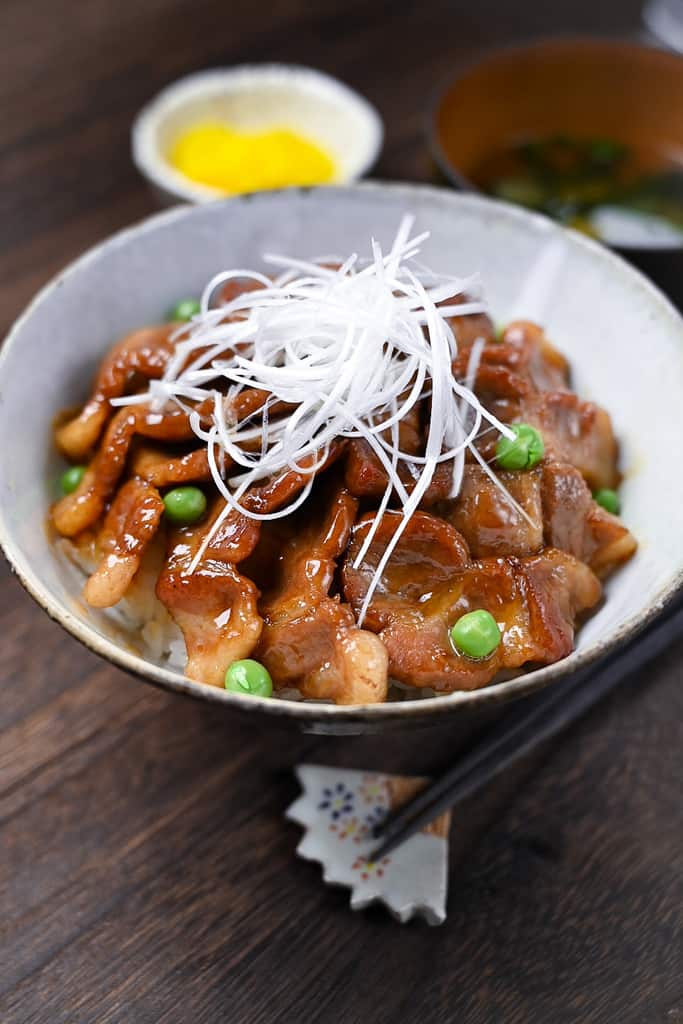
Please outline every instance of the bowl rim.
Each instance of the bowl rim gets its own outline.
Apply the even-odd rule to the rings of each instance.
[[[529,671],[515,678],[470,691],[458,691],[442,696],[378,704],[338,705],[244,696],[189,679],[170,669],[155,664],[101,635],[94,626],[80,621],[65,605],[51,594],[29,562],[17,548],[0,505],[0,546],[11,568],[27,592],[53,620],[94,653],[124,671],[166,689],[253,714],[262,711],[274,717],[297,719],[303,726],[326,725],[331,732],[338,726],[367,723],[431,721],[458,706],[475,709],[529,694],[604,657],[619,644],[643,630],[683,589],[683,565],[658,591],[647,606],[629,618],[605,638],[553,664]],[[568,232],[545,216],[488,197],[420,184],[374,181],[345,186],[281,190],[225,199],[207,206],[180,205],[147,217],[105,238],[77,257],[40,289],[9,329],[0,353],[0,389],[5,366],[24,326],[36,310],[60,288],[63,282],[112,250],[160,227],[218,208],[249,202],[277,202],[293,192],[304,201],[311,196],[352,203],[357,193],[394,195],[407,204],[418,197],[493,214],[501,211],[507,218],[535,226],[550,234]],[[645,276],[605,246],[577,232],[569,231],[574,243],[606,263],[633,286],[639,288],[663,315],[677,323],[683,345],[683,319],[669,299]]]
[[[338,78],[316,68],[285,62],[254,62],[205,69],[185,75],[171,82],[159,91],[140,109],[133,122],[130,134],[132,159],[137,169],[152,185],[186,202],[209,202],[232,198],[209,186],[195,183],[173,168],[160,151],[154,139],[154,131],[159,121],[186,99],[231,86],[246,90],[263,82],[278,79],[302,83],[310,92],[329,97],[332,101],[349,109],[353,108],[369,125],[369,142],[366,155],[356,175],[347,181],[354,181],[368,173],[378,159],[384,140],[384,124],[378,110],[366,97]]]
[[[438,118],[447,95],[474,70],[505,56],[523,56],[531,52],[546,50],[580,48],[598,50],[646,52],[668,63],[677,63],[683,75],[683,54],[671,50],[655,40],[640,40],[625,36],[605,37],[576,33],[544,35],[536,38],[487,47],[460,63],[456,75],[443,76],[432,96],[427,112],[425,129],[431,155],[441,173],[450,184],[460,190],[480,196],[488,195],[450,160],[441,143],[438,127]],[[601,243],[615,253],[622,252],[627,255],[642,253],[665,253],[674,254],[683,251],[683,241],[679,243],[658,247]]]

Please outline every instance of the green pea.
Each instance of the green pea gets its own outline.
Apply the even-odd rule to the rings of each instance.
[[[225,687],[227,691],[262,697],[271,697],[273,690],[273,686],[271,676],[265,667],[257,661],[252,659],[244,659],[232,663],[227,670],[225,676]]]
[[[168,312],[167,317],[168,321],[189,321],[194,316],[200,312],[200,302],[194,298],[187,298],[177,302]]]
[[[60,486],[63,494],[67,495],[76,491],[80,485],[84,477],[87,467],[82,465],[75,465],[68,468],[60,477]]]
[[[611,165],[622,159],[627,152],[627,147],[622,144],[611,139],[598,139],[591,142],[589,149],[590,158],[595,162],[601,164]]]
[[[207,503],[205,495],[199,488],[192,486],[181,486],[167,492],[163,499],[166,517],[172,522],[179,525],[190,525],[202,518],[206,511]]]
[[[593,496],[596,503],[601,506],[609,512],[617,516],[620,512],[620,500],[616,491],[607,488],[603,488],[595,492]]]
[[[500,630],[494,617],[487,610],[479,609],[465,614],[459,618],[450,631],[450,638],[456,650],[468,657],[475,659],[481,659],[488,658],[496,649],[501,641]]]
[[[532,468],[538,464],[543,457],[545,449],[542,436],[535,428],[527,424],[510,424],[515,437],[512,441],[503,435],[499,438],[496,448],[496,460],[501,468],[507,470],[522,470]]]

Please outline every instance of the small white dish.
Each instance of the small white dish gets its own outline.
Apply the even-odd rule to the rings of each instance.
[[[302,826],[305,833],[297,848],[297,854],[304,859],[320,863],[325,884],[343,886],[351,890],[350,905],[352,910],[362,910],[374,903],[383,903],[397,921],[405,923],[414,917],[422,917],[430,926],[445,922],[448,884],[448,839],[452,812],[447,811],[401,844],[392,854],[375,861],[368,859],[377,843],[372,830],[418,792],[430,780],[312,764],[299,764],[295,770],[303,793],[287,810],[286,817]]]
[[[167,156],[177,137],[194,125],[203,121],[223,122],[247,131],[266,130],[283,125],[315,142],[333,158],[338,173],[332,183],[338,185],[354,181],[366,174],[375,162],[381,149],[384,131],[382,121],[376,109],[359,94],[338,80],[314,69],[291,65],[259,64],[199,72],[182,78],[161,91],[138,115],[132,127],[132,156],[137,168],[152,184],[165,202],[205,202],[226,197],[224,192],[191,180],[172,166]]]

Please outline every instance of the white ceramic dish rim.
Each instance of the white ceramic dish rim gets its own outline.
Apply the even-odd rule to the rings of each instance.
[[[160,153],[154,138],[154,131],[159,119],[186,100],[228,87],[233,88],[241,86],[246,90],[258,83],[280,78],[294,78],[335,103],[352,109],[368,123],[370,140],[365,157],[352,181],[362,177],[372,168],[378,158],[384,140],[384,126],[379,112],[366,98],[340,80],[319,70],[301,65],[278,63],[255,63],[203,70],[184,76],[165,87],[144,106],[134,120],[131,131],[132,157],[137,168],[152,184],[167,193],[189,202],[221,201],[226,198],[211,187],[193,183],[182,174],[174,169]]]
[[[619,644],[642,630],[658,615],[683,587],[683,568],[679,570],[642,611],[631,616],[606,638],[554,664],[531,671],[516,678],[472,691],[460,691],[443,696],[374,705],[341,706],[243,696],[191,680],[132,653],[100,635],[94,628],[82,623],[47,590],[34,570],[13,542],[2,507],[0,509],[0,544],[11,567],[24,587],[49,616],[88,648],[121,669],[163,688],[247,712],[263,711],[275,717],[293,718],[311,726],[328,721],[330,729],[345,722],[350,726],[355,722],[375,723],[432,719],[459,705],[469,708],[481,707],[530,693],[605,656]],[[0,351],[0,383],[5,364],[25,322],[33,313],[64,281],[113,247],[125,244],[140,234],[191,215],[195,207],[184,205],[153,215],[114,234],[85,252],[43,287],[12,326]],[[662,292],[643,275],[605,247],[581,234],[571,231],[574,241],[610,265],[635,288],[640,288],[666,315],[681,321],[678,312]],[[432,196],[435,201],[455,195],[447,190],[429,186],[376,181],[335,188],[292,190],[301,195],[324,192],[341,199],[360,190],[392,193],[408,204],[419,195]],[[500,207],[505,209],[506,216],[563,231],[543,216],[525,211],[509,204],[470,194],[458,194],[458,202],[484,210]],[[239,196],[219,201],[218,205],[258,201],[254,196]]]

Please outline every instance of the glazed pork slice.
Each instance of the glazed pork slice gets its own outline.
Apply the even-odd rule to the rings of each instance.
[[[597,504],[579,471],[569,464],[545,461],[535,469],[523,472],[496,471],[496,477],[508,493],[527,514],[528,519],[521,515],[480,465],[466,464],[458,498],[437,504],[435,511],[457,529],[465,539],[473,556],[480,559],[495,556],[527,556],[538,552],[545,546],[559,549],[586,563],[601,579],[630,558],[637,546],[633,536],[620,520]]]
[[[582,401],[573,392],[555,392],[549,391],[533,396],[522,403],[521,420],[537,428],[543,436],[547,455],[556,461],[569,463],[577,468],[593,491],[603,488],[615,488],[621,479],[617,467],[618,457],[618,447],[613,431],[610,416],[605,410],[591,402]]]
[[[139,569],[143,557],[158,528],[164,509],[163,501],[155,487],[140,479],[131,479],[119,491],[107,514],[96,545],[101,557],[98,566],[84,586],[84,598],[91,606],[101,608],[114,606],[125,594]]]
[[[224,507],[223,500],[217,500],[207,520],[198,525],[171,530],[168,537],[167,559],[157,581],[156,593],[184,635],[187,651],[186,676],[213,686],[222,686],[226,670],[232,662],[250,655],[261,633],[262,620],[257,607],[258,591],[255,585],[237,569],[237,565],[251,554],[259,538],[260,523],[237,512],[230,512],[191,573],[190,569],[194,558]]]
[[[217,306],[226,305],[242,295],[263,289],[265,287],[263,283],[255,279],[246,277],[241,278],[237,277],[233,277],[224,282],[218,290],[213,300]]]
[[[167,559],[157,582],[157,595],[184,634],[188,657],[186,673],[189,677],[211,685],[222,686],[227,668],[232,662],[250,656],[260,636],[263,622],[258,606],[259,590],[253,581],[236,568],[254,553],[261,533],[261,522],[232,509],[225,517],[191,573],[194,560],[225,508],[223,500],[219,498],[215,502],[208,519],[197,525],[169,531]],[[270,513],[285,505],[296,496],[310,479],[310,473],[288,471],[249,490],[243,499],[243,506],[254,513]],[[341,444],[328,454],[325,466],[338,458],[342,448]],[[311,456],[311,465],[318,459]]]
[[[133,439],[137,435],[164,442],[186,442],[194,437],[187,414],[179,408],[162,414],[153,413],[146,407],[123,407],[115,413],[107,428],[102,441],[79,486],[74,492],[63,497],[52,508],[52,521],[60,536],[73,537],[94,525],[104,512],[113,496],[124,471]]]
[[[545,462],[542,467],[542,497],[545,543],[569,553],[589,565],[602,579],[629,559],[636,550],[637,542],[618,517],[609,513],[595,502],[583,478],[577,469],[567,464]]]
[[[204,448],[196,449],[181,455],[169,455],[156,448],[140,447],[135,453],[131,461],[131,474],[136,475],[157,487],[162,488],[211,480],[211,474],[208,457],[208,450]]]
[[[385,701],[387,692],[387,653],[380,639],[371,632],[357,628],[351,608],[330,595],[336,569],[336,562],[347,546],[358,504],[345,488],[338,487],[331,492],[315,495],[316,512],[307,514],[306,525],[291,532],[281,549],[273,582],[266,592],[260,605],[264,620],[264,627],[255,655],[267,668],[279,687],[294,687],[306,698],[333,700],[337,704],[364,704]]]
[[[452,316],[446,318],[454,333],[458,347],[471,346],[476,339],[481,338],[487,341],[495,341],[495,327],[489,315],[483,312],[469,314],[462,316]],[[445,306],[462,305],[472,301],[471,296],[461,295],[443,301],[440,305]]]
[[[102,363],[96,378],[92,394],[79,414],[58,428],[55,435],[57,446],[67,458],[73,461],[83,461],[94,447],[112,413],[111,399],[124,395],[136,379],[147,381],[161,377],[176,346],[172,338],[179,326],[177,322],[144,328],[126,336],[113,347]]]
[[[618,449],[609,414],[596,404],[581,400],[573,391],[545,391],[514,399],[506,398],[493,400],[487,406],[502,422],[523,422],[535,427],[542,434],[547,458],[552,461],[570,464],[577,468],[593,491],[603,488],[616,488],[620,479],[618,468]],[[488,461],[494,461],[497,436],[494,431],[488,431],[476,443],[482,456]]]
[[[354,439],[348,442],[345,464],[345,484],[353,496],[362,499],[381,500],[386,490],[388,482],[387,471],[367,441],[360,439]],[[400,451],[408,455],[423,455],[425,445],[421,420],[421,403],[416,403],[398,425],[398,438]],[[437,468],[421,503],[425,508],[447,498],[451,490],[452,478],[452,466],[442,462]],[[420,465],[401,460],[397,466],[397,473],[407,492],[411,493],[422,469]]]
[[[60,499],[52,508],[52,521],[61,536],[73,537],[93,526],[104,512],[125,470],[134,440],[140,437],[156,443],[175,444],[186,443],[196,440],[189,414],[179,407],[173,407],[161,413],[153,412],[147,405],[124,407],[116,411],[109,423],[96,453],[76,491]],[[205,480],[210,476],[206,451],[186,457],[168,458],[165,463],[153,464],[149,450],[133,458],[132,473],[138,473],[156,486],[160,487],[191,480]],[[236,422],[259,411],[268,397],[267,393],[256,389],[246,389],[232,400],[226,400],[226,416]],[[208,400],[195,407],[195,411],[206,426],[213,411],[214,401]],[[283,480],[286,488],[292,486],[292,475],[284,475]]]
[[[548,341],[539,325],[524,321],[517,321],[507,326],[500,340],[488,336],[481,351],[474,382],[475,391],[486,401],[492,399],[520,399],[537,392],[548,390],[566,390],[569,385],[569,371],[567,361]],[[468,370],[473,345],[476,337],[458,341],[458,352],[453,364],[454,375],[460,380],[464,380]]]
[[[525,472],[496,471],[496,477],[515,502],[525,511],[528,519],[521,513],[479,464],[467,464],[464,469],[462,484],[457,498],[440,503],[436,508],[437,513],[449,522],[464,538],[474,558],[498,556],[525,556],[538,552],[543,546],[543,520],[541,496],[541,470],[532,470]]]
[[[508,364],[518,372],[527,376],[535,391],[558,390],[565,390],[569,388],[569,365],[565,357],[552,345],[539,325],[529,321],[513,321],[503,331],[500,344],[505,351]]]
[[[516,669],[527,663],[550,664],[572,652],[576,616],[598,603],[602,587],[592,571],[570,555],[551,548],[526,558],[502,557],[472,561],[464,539],[449,523],[423,512],[414,514],[399,542],[369,606],[366,627],[377,631],[388,651],[390,676],[405,684],[445,691],[476,689],[489,683],[500,669]],[[344,594],[358,614],[379,561],[400,520],[397,513],[386,513],[362,567],[353,569],[353,561],[369,528],[372,516],[363,517],[355,529],[342,572]],[[503,640],[488,659],[472,660],[458,653],[450,643],[449,630],[462,614],[480,607],[489,611],[499,624]]]
[[[353,496],[362,499],[381,500],[387,488],[388,476],[384,467],[367,442],[361,439],[354,439],[349,442],[345,466],[345,483]],[[437,465],[431,481],[422,499],[421,506],[429,507],[448,498],[452,483],[452,464],[443,462]],[[397,472],[406,490],[410,494],[414,488],[422,467],[402,461],[398,463]]]
[[[226,397],[224,408],[225,419],[228,424],[234,425],[247,420],[262,412],[265,405],[269,403],[268,409],[269,415],[273,418],[293,408],[287,403],[279,401],[275,402],[269,392],[258,388],[243,388],[232,398]]]
[[[189,483],[210,481],[211,473],[207,448],[203,447],[181,454],[171,454],[165,453],[157,447],[147,446],[138,446],[132,457],[130,470],[133,475],[138,475],[158,487],[166,487]],[[235,424],[258,414],[269,399],[269,393],[259,389],[249,388],[241,391],[233,399],[224,399],[224,415],[228,423]],[[270,414],[274,417],[283,411],[285,407],[283,403],[271,403]],[[199,411],[207,418],[211,408],[211,402],[204,404]],[[231,463],[224,453],[222,466],[224,470],[228,469]],[[143,429],[136,432],[151,436]],[[254,440],[252,447],[257,447],[259,442]]]

